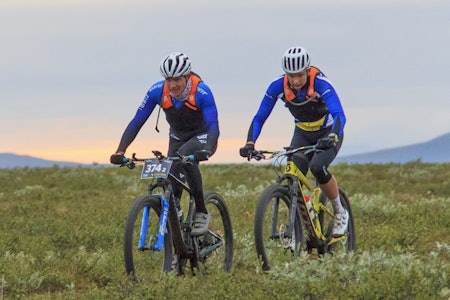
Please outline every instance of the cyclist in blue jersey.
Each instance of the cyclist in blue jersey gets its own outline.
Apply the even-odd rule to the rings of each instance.
[[[216,150],[219,135],[218,114],[213,95],[209,87],[201,79],[198,75],[191,71],[191,63],[189,57],[182,53],[172,53],[165,57],[160,63],[160,73],[165,79],[152,85],[145,96],[134,117],[125,129],[116,152],[109,158],[112,164],[122,164],[126,150],[133,141],[142,127],[153,111],[156,105],[165,112],[166,119],[170,127],[169,138],[168,156],[185,155],[190,155],[199,150],[208,150],[213,155]],[[207,231],[210,218],[204,202],[201,174],[197,163],[179,165],[174,163],[170,171],[183,181],[184,174],[187,174],[187,180],[195,197],[196,209],[195,221],[193,226],[192,235],[201,235]],[[175,198],[180,199],[183,190],[176,181],[172,180]]]
[[[293,116],[295,121],[295,127],[290,146],[294,148],[304,146],[317,144],[322,151],[305,155],[299,151],[293,156],[293,161],[305,175],[310,170],[315,177],[322,191],[333,204],[335,215],[332,236],[341,236],[346,232],[348,224],[348,213],[343,207],[340,200],[337,179],[329,172],[328,167],[336,156],[342,144],[344,135],[343,130],[346,122],[346,118],[339,98],[333,86],[326,76],[317,68],[310,65],[310,57],[306,49],[302,47],[291,47],[284,54],[282,60],[282,67],[285,74],[277,78],[269,85],[260,105],[259,109],[253,119],[248,132],[247,141],[244,147],[240,148],[240,156],[250,158],[255,148],[255,143],[261,132],[263,125],[274,107],[278,99],[282,100]]]

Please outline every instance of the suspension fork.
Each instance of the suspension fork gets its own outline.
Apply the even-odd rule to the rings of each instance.
[[[164,195],[160,194],[154,194],[152,195],[160,199],[161,205],[161,215],[159,221],[158,236],[154,246],[150,245],[150,250],[159,251],[163,248],[167,222],[169,222],[172,234],[173,245],[178,254],[183,258],[190,257],[191,253],[187,248],[182,237],[181,228],[178,218],[172,193],[172,189],[166,181],[158,180],[157,184],[151,185],[149,186],[148,190],[150,194],[157,187],[163,187],[164,191]],[[143,212],[143,216],[138,244],[138,249],[141,250],[145,248],[145,243],[147,232],[149,217],[149,208],[144,206]]]
[[[289,219],[288,230],[285,234],[285,237],[290,238],[293,236],[293,232],[296,218],[298,194],[299,188],[299,182],[298,177],[290,175],[285,175],[277,179],[277,183],[280,184],[285,180],[287,180],[287,185],[292,187],[287,190],[292,194],[288,195],[291,200],[289,211]],[[280,199],[275,199],[272,205],[272,211],[271,234],[271,238],[278,236],[277,226],[278,222],[279,203]]]
[[[291,200],[289,215],[289,222],[288,231],[287,233],[290,238],[293,236],[293,232],[295,224],[298,202],[297,203],[298,197],[299,185],[298,178],[294,176],[291,177],[292,181],[292,188],[290,189],[292,193],[290,196],[292,201]]]
[[[161,204],[161,210],[162,208],[161,215],[159,221],[159,226],[157,238],[156,242],[153,244],[151,243],[147,248],[145,244],[148,231],[148,226],[150,215],[150,209],[147,205],[143,209],[142,215],[142,219],[138,244],[138,250],[142,250],[147,249],[157,251],[161,251],[164,241],[165,229],[166,227],[168,214],[169,204],[163,195],[154,195],[160,200]]]
[[[148,206],[147,206],[143,208],[143,214],[141,226],[139,239],[138,244],[138,250],[142,250],[146,249],[145,244],[147,234],[148,230],[149,212],[150,210]]]
[[[280,199],[275,199],[272,205],[272,216],[271,229],[270,233],[271,233],[270,237],[273,238],[277,237],[278,235],[277,229],[278,219],[279,200]]]
[[[162,210],[159,226],[158,235],[157,241],[152,250],[159,251],[162,249],[164,242],[164,236],[166,229],[167,222],[168,218],[169,204],[163,195],[158,195],[160,199]]]

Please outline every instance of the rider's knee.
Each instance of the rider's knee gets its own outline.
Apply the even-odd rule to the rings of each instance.
[[[316,164],[312,163],[310,166],[310,168],[311,172],[316,179],[319,184],[325,184],[329,182],[331,180],[332,176],[330,172],[328,170],[326,165],[320,164]]]

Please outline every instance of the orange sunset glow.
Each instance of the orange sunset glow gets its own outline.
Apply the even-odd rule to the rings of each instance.
[[[28,152],[24,152],[18,151],[17,154],[24,155],[28,155],[39,158],[57,161],[61,161],[76,162],[86,164],[109,164],[109,158],[116,148],[118,141],[110,141],[93,145],[83,148],[67,148],[65,147],[49,149],[39,149]],[[215,163],[219,164],[228,163],[242,163],[247,161],[239,155],[239,148],[243,146],[245,140],[239,139],[224,139],[219,141],[218,149],[208,163]],[[151,150],[158,150],[164,153],[167,151],[167,139],[152,140],[151,145],[146,141],[136,139],[132,144],[127,151],[126,155],[130,156],[134,153],[141,158],[145,156],[151,157]],[[266,142],[259,143],[260,148],[271,149],[277,145],[284,145],[282,141],[271,140]]]

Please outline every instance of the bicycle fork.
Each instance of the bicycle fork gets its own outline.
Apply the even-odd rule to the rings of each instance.
[[[157,242],[153,244],[151,243],[155,241],[152,239],[149,246],[145,248],[145,244],[148,231],[148,224],[150,216],[149,214],[150,210],[149,206],[144,207],[143,212],[143,216],[141,226],[140,235],[138,243],[138,249],[143,250],[147,249],[155,251],[159,251],[162,249],[164,242],[164,237],[168,218],[169,204],[163,195],[154,195],[159,198],[161,202],[162,211],[160,219],[158,234],[156,241]]]
[[[139,250],[144,250],[161,251],[164,245],[164,242],[167,224],[169,222],[172,229],[172,238],[174,242],[173,246],[174,246],[178,254],[183,258],[189,258],[192,252],[187,249],[182,238],[180,224],[175,209],[175,205],[170,205],[166,199],[170,199],[170,195],[164,195],[159,194],[154,196],[160,199],[162,211],[159,220],[158,237],[151,237],[148,247],[144,245],[148,234],[148,224],[150,216],[150,207],[144,207],[138,247]],[[169,213],[172,217],[169,217]]]

